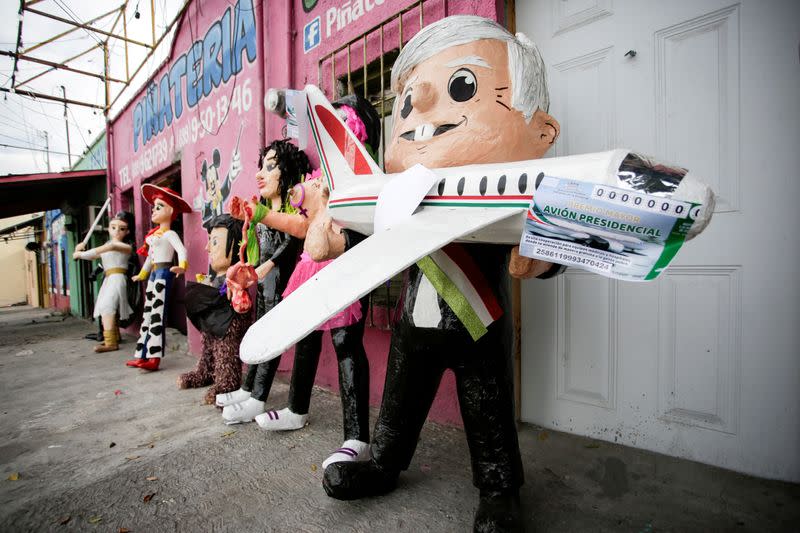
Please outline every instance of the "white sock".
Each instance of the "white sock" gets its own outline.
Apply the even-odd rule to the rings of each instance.
[[[262,429],[270,431],[297,430],[305,426],[308,417],[307,413],[302,415],[294,413],[288,407],[278,411],[270,410],[255,417],[255,420]]]
[[[343,443],[341,447],[328,457],[322,464],[323,471],[329,465],[333,463],[340,462],[365,461],[370,460],[370,451],[369,444],[365,442],[357,440],[348,440]]]
[[[249,398],[242,402],[226,406],[223,410],[222,416],[226,424],[236,424],[246,422],[251,422],[258,415],[264,412],[264,408],[265,402],[256,400],[253,398]]]
[[[240,403],[250,398],[251,393],[240,388],[237,390],[232,392],[221,394],[217,394],[215,404],[219,407],[225,407],[236,403]]]

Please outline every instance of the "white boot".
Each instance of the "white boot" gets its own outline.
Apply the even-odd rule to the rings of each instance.
[[[265,402],[256,400],[253,398],[249,398],[242,402],[226,406],[223,410],[222,416],[227,425],[248,422],[252,422],[256,416],[264,412]]]
[[[270,410],[255,417],[255,420],[262,429],[272,431],[297,430],[304,427],[308,418],[307,414],[300,415],[292,412],[288,407],[278,411]]]
[[[357,440],[346,440],[342,446],[326,459],[322,464],[323,471],[331,463],[342,462],[365,461],[370,459],[370,451],[369,444],[365,442]]]
[[[216,395],[215,404],[219,407],[225,407],[236,403],[240,403],[250,398],[251,393],[240,388],[237,390],[232,392]]]

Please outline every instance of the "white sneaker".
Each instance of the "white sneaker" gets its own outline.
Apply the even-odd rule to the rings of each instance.
[[[277,431],[296,430],[304,427],[308,418],[307,414],[301,415],[294,413],[287,407],[279,411],[270,410],[255,417],[256,423],[263,429],[269,431]]]
[[[225,407],[233,404],[240,403],[246,400],[251,396],[250,392],[240,389],[232,392],[221,394],[217,394],[215,400],[215,405],[219,407]]]
[[[366,461],[370,459],[370,448],[368,443],[357,440],[346,440],[342,446],[326,459],[322,464],[323,471],[330,464],[338,462],[343,462]]]
[[[251,397],[242,402],[226,406],[223,410],[222,417],[228,425],[248,422],[252,422],[256,416],[264,412],[264,408],[265,402],[256,400]]]

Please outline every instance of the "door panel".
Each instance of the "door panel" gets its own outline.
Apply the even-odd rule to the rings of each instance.
[[[669,160],[679,162],[698,174],[718,193],[717,213],[736,210],[738,206],[739,158],[739,7],[733,6],[657,31],[655,35],[655,78],[656,150]]]
[[[561,314],[558,321],[558,355],[561,363],[556,366],[557,374],[558,398],[606,408],[614,408],[616,395],[616,376],[617,336],[616,331],[617,281],[591,275],[577,269],[565,274],[558,286],[557,299],[565,304],[560,307]],[[594,302],[590,307],[582,304],[587,300]]]
[[[610,58],[614,52],[613,46],[579,56],[553,66],[551,81],[551,94],[558,94],[560,98],[553,100],[550,113],[559,120],[570,124],[570,129],[563,129],[554,151],[556,156],[585,153],[593,151],[613,149],[615,144],[615,130],[614,126],[615,114],[613,73]]]
[[[741,302],[739,295],[739,270],[734,268],[676,266],[670,269],[659,285],[659,342],[658,346],[659,394],[659,417],[667,422],[674,421],[698,427],[736,434],[739,421],[738,394],[740,387],[738,326],[740,322]]]

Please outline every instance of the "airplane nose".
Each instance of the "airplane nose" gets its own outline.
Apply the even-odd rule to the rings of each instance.
[[[432,84],[428,82],[422,82],[414,85],[411,96],[412,96],[411,104],[413,108],[421,112],[425,112],[433,107],[437,100],[438,96]]]

